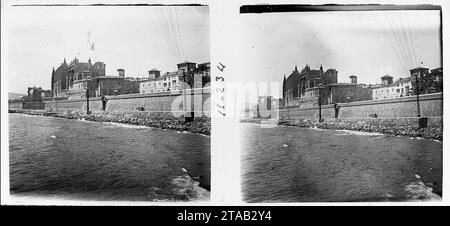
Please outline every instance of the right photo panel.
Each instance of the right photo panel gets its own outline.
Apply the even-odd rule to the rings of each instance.
[[[442,198],[443,106],[443,85],[441,7],[430,5],[410,5],[406,6],[386,5],[322,6],[300,5],[254,5],[240,7],[239,25],[240,35],[239,49],[242,53],[241,72],[245,78],[245,97],[241,101],[240,123],[241,169],[241,190],[243,200],[248,203],[327,202],[378,202],[437,201]]]

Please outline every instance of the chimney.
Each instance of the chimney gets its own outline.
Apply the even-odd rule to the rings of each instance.
[[[124,69],[119,68],[118,70],[117,68],[118,74],[119,72],[119,77],[124,78],[125,77],[125,73]]]
[[[353,75],[349,76],[349,77],[351,80],[351,84],[357,84],[357,76]]]

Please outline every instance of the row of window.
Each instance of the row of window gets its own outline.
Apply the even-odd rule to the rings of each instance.
[[[170,82],[168,83],[164,82],[163,85],[165,87],[167,87],[167,84],[170,88],[171,84]],[[147,83],[142,83],[142,87],[146,87],[146,84]],[[172,83],[174,85],[176,84],[176,80],[173,80]],[[152,83],[148,84],[147,85],[149,87],[150,87],[154,84]],[[161,86],[161,82],[159,82],[158,85]]]
[[[397,89],[396,90],[393,88],[390,90],[393,92],[397,91],[395,92],[400,93],[401,90],[401,93],[404,93],[404,90],[406,89],[406,92],[409,92],[409,86],[406,86],[405,88]],[[375,92],[376,94],[381,93],[383,93],[384,90],[375,90]],[[389,93],[389,89],[385,90],[388,92],[386,93]]]
[[[374,100],[382,99],[390,99],[402,97],[405,95],[402,94],[398,95],[391,96],[388,98],[388,96],[383,96],[383,98],[374,97]]]
[[[156,92],[154,93],[159,92],[163,92],[167,90],[157,90],[153,91],[155,90],[149,90],[151,91],[147,93],[151,93]],[[142,93],[145,94],[146,93],[145,90],[142,90]]]
[[[170,91],[170,88],[166,88],[168,89],[159,89],[155,90],[151,89],[150,92],[146,92],[145,90],[141,90],[142,95],[143,94],[148,93],[156,93],[161,92]]]

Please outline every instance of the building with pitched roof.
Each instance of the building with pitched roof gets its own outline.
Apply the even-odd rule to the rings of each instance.
[[[88,80],[96,77],[105,76],[105,71],[106,65],[102,62],[97,62],[92,64],[90,57],[88,62],[80,62],[76,57],[68,64],[65,59],[57,69],[53,69],[52,73],[51,86],[52,95],[54,98],[59,97],[69,97],[74,91],[78,95],[80,86],[81,88],[87,79]],[[95,95],[95,91],[92,91],[91,95]]]
[[[337,76],[338,72],[334,69],[329,69],[324,71],[322,64],[319,69],[311,69],[309,65],[307,65],[299,72],[296,65],[292,73],[288,77],[284,77],[283,84],[283,101],[286,106],[305,105],[310,105],[309,102],[317,98],[319,86],[325,86],[329,84],[337,82]]]

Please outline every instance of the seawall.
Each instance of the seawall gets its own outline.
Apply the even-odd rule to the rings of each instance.
[[[340,103],[338,118],[335,118],[335,109],[333,105],[324,105],[321,110],[323,122],[319,122],[319,107],[301,108],[295,106],[281,107],[277,110],[272,110],[260,111],[260,115],[267,119],[249,118],[242,119],[241,122],[264,123],[269,123],[287,126],[307,127],[316,128],[340,130],[351,130],[381,133],[389,135],[419,137],[430,139],[442,140],[443,128],[443,93],[438,93],[434,94],[419,95],[421,117],[427,118],[427,128],[420,128],[417,113],[417,103],[416,96],[412,96],[393,99],[364,101],[345,103]]]
[[[106,108],[106,111],[101,111],[102,103],[99,97],[89,98],[89,109],[92,114],[86,115],[87,103],[86,99],[47,101],[41,102],[40,106],[44,105],[44,108],[36,109],[22,109],[22,103],[9,103],[9,113],[16,113],[73,119],[77,119],[102,122],[114,122],[180,131],[206,135],[210,135],[211,126],[210,113],[210,99],[211,95],[210,88],[202,88],[183,91],[181,90],[166,92],[146,94],[133,94],[114,96],[105,96],[108,100]],[[192,121],[186,120],[185,116],[192,116],[186,113],[183,106],[184,102],[189,110],[189,105],[194,113],[194,117]],[[136,108],[143,108],[138,110]]]
[[[416,96],[409,96],[400,98],[383,100],[375,100],[344,103],[339,104],[340,107],[338,119],[348,121],[355,121],[365,122],[373,124],[383,124],[387,126],[418,126],[417,109],[417,105]],[[420,95],[420,116],[428,118],[428,127],[442,128],[443,124],[443,93],[431,94]],[[316,121],[319,117],[319,107],[306,108],[286,107],[280,107],[278,114],[278,118],[283,120],[298,119],[302,120],[306,119]],[[335,121],[335,110],[333,105],[324,105],[322,108],[322,118],[326,121]],[[376,114],[375,118],[369,116]]]
[[[123,112],[136,111],[136,108],[143,107],[144,111],[149,112],[162,112],[171,113],[176,117],[181,116],[184,112],[183,103],[186,103],[186,107],[191,106],[194,112],[195,117],[210,116],[210,103],[211,93],[210,88],[201,88],[197,89],[190,89],[185,91],[181,90],[177,90],[165,92],[144,94],[130,94],[114,96],[105,96],[108,100],[106,110],[109,112]],[[44,101],[44,109],[51,111],[86,111],[87,106],[86,99],[75,99],[72,100]],[[89,98],[89,111],[101,110],[102,104],[100,97]],[[9,109],[17,110],[22,109],[22,103],[9,103]]]

